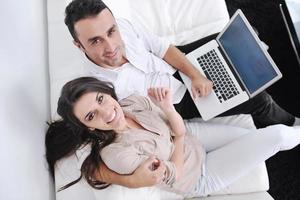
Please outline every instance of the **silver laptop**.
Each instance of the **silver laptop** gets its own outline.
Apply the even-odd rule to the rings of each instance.
[[[209,42],[186,55],[189,61],[204,75],[214,83],[213,92],[207,96],[194,99],[195,104],[204,120],[210,119],[248,100],[267,88],[283,76],[264,47],[253,29],[240,9],[238,9],[222,32],[218,35],[216,39]],[[191,95],[191,80],[181,72],[180,74]]]

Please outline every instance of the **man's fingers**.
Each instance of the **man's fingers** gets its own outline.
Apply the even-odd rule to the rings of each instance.
[[[192,91],[192,94],[194,100],[198,95],[197,96],[197,91],[192,85],[192,89],[191,87]]]

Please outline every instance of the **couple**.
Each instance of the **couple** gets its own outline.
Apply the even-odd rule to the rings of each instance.
[[[196,71],[192,66],[177,48],[158,38],[150,34],[142,28],[123,19],[119,20],[115,20],[111,12],[101,0],[75,0],[70,3],[66,9],[66,15],[65,22],[70,32],[74,39],[74,44],[84,52],[88,59],[87,68],[93,75],[102,80],[108,81],[113,83],[116,89],[116,93],[119,99],[124,99],[135,91],[146,97],[148,88],[162,86],[169,88],[174,92],[173,97],[173,102],[177,111],[186,119],[199,116],[191,98],[182,83],[177,80],[178,76],[176,70],[180,70],[191,78],[194,97],[207,95],[211,91],[212,83]],[[48,133],[52,136],[47,138],[49,143],[47,150],[48,154],[47,157],[52,170],[56,161],[69,153],[73,152],[82,144],[91,142],[95,148],[101,148],[107,144],[103,143],[95,142],[109,137],[109,141],[114,141],[114,136],[109,134],[104,138],[99,138],[89,132],[85,134],[80,134],[83,129],[76,126],[72,126],[64,121],[53,123],[50,127]],[[82,170],[89,173],[83,173],[92,186],[95,180],[100,180],[104,182],[124,185],[130,187],[137,187],[153,185],[162,181],[162,175],[166,170],[166,165],[152,157],[140,165],[131,176],[120,176],[112,171],[102,164],[90,169],[89,164]],[[294,116],[286,112],[277,105],[268,94],[264,92],[249,101],[226,113],[223,115],[229,115],[243,113],[251,114],[257,127],[263,127],[274,124],[280,123],[290,125],[297,123]],[[66,144],[60,148],[51,149],[51,140],[61,141],[64,137]],[[97,154],[98,151],[92,151],[93,158],[100,159],[97,163],[101,162],[101,158]],[[153,163],[157,163],[154,171],[149,171],[147,167]],[[232,140],[237,137],[234,133],[228,138]],[[146,179],[140,180],[138,176],[142,176]],[[78,122],[75,117],[73,122]],[[98,173],[93,173],[96,168]],[[194,128],[200,125],[194,124]],[[222,131],[218,129],[212,132]],[[242,135],[246,131],[240,131]],[[62,135],[57,135],[58,131]],[[105,186],[100,184],[100,187]]]
[[[107,6],[100,0],[74,0],[66,7],[66,13],[65,22],[74,40],[74,44],[87,56],[85,67],[91,75],[105,81],[108,81],[114,84],[118,98],[122,99],[134,93],[146,96],[148,87],[166,87],[171,88],[173,95],[173,103],[176,109],[184,119],[190,119],[196,117],[201,117],[188,91],[179,79],[181,79],[177,71],[181,71],[192,80],[192,85],[193,97],[200,97],[208,95],[212,89],[212,82],[199,73],[194,67],[177,48],[146,30],[139,25],[124,19],[115,19]],[[266,92],[262,92],[248,101],[220,115],[225,116],[239,114],[251,114],[258,129],[269,125],[278,124],[284,124],[290,126],[300,124],[298,119],[278,106]],[[191,46],[201,45],[201,41],[194,43]],[[192,49],[185,49],[189,51]]]
[[[81,167],[81,177],[64,187],[64,189],[78,182],[82,176],[86,179],[91,186],[99,189],[108,186],[108,183],[116,183],[131,187],[129,182],[123,183],[122,177],[133,174],[141,164],[145,162],[151,156],[155,157],[151,166],[153,170],[160,167],[163,173],[162,178],[155,185],[163,189],[180,194],[186,197],[195,197],[204,196],[217,191],[227,186],[239,178],[245,175],[259,164],[275,154],[279,151],[292,149],[300,143],[300,127],[290,127],[283,125],[275,125],[264,128],[252,130],[229,126],[184,122],[173,106],[171,91],[167,88],[149,88],[148,93],[149,98],[138,95],[132,95],[118,102],[114,88],[111,83],[101,81],[92,77],[81,77],[64,84],[58,103],[57,111],[62,120],[51,123],[46,136],[47,158],[51,169],[53,169],[56,161],[54,155],[61,154],[61,158],[68,155],[85,145],[91,145],[91,153],[84,161]],[[106,171],[102,171],[103,164],[116,173],[120,174],[118,178],[107,178]],[[214,145],[204,141],[202,136],[209,134],[215,139]],[[226,136],[226,140],[221,140],[217,137],[222,137]],[[62,142],[66,143],[60,146],[56,145]],[[99,178],[100,173],[104,179]]]

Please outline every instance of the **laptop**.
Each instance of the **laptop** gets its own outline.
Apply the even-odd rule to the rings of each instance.
[[[300,0],[285,0],[279,5],[282,16],[292,45],[294,51],[299,65],[300,67],[300,41],[299,43],[300,35]]]
[[[238,9],[223,30],[218,35],[216,39],[209,42],[198,48],[186,55],[187,59],[205,76],[213,82],[213,90],[208,96],[195,98],[194,102],[201,115],[204,120],[208,120],[244,102],[258,94],[283,76],[264,47],[253,29],[240,9]],[[180,72],[180,76],[191,95],[191,81],[187,76]]]

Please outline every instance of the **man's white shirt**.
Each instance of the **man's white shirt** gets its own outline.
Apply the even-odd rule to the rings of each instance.
[[[169,87],[173,93],[173,103],[175,104],[180,102],[186,91],[186,86],[172,76],[176,70],[162,59],[170,45],[169,42],[151,34],[137,24],[133,24],[125,19],[118,19],[117,22],[123,41],[125,44],[125,52],[128,62],[121,66],[115,69],[106,69],[93,63],[88,59],[86,59],[86,68],[89,74],[104,81],[108,81],[113,83],[115,87],[117,96],[120,100],[134,94],[139,94],[147,97],[147,89],[150,87]]]

